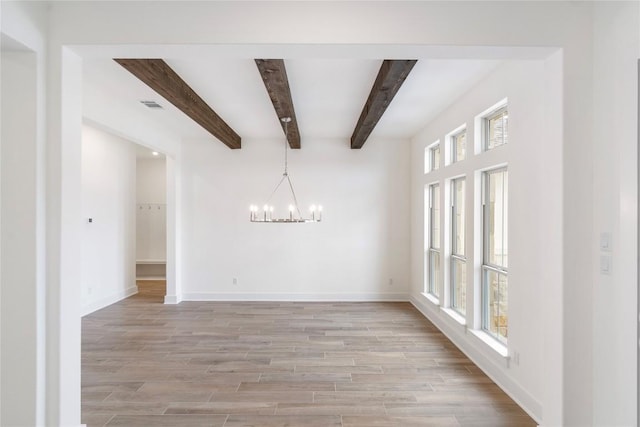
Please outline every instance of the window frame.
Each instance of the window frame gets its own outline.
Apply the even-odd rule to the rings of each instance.
[[[508,104],[504,103],[499,106],[488,113],[482,116],[482,125],[483,129],[482,136],[482,151],[486,152],[508,144],[508,136],[506,142],[504,142],[504,136],[503,138],[503,142],[500,144],[490,148],[489,146],[490,136],[489,138],[490,124],[489,124],[491,120],[506,113],[508,118],[509,112]],[[508,134],[508,121],[507,123],[507,136]]]
[[[429,212],[428,216],[429,234],[429,242],[427,250],[427,284],[426,289],[427,293],[439,299],[439,278],[442,274],[441,268],[441,255],[442,243],[440,237],[442,226],[440,219],[440,208],[438,211],[437,216],[434,212],[434,201],[437,195],[439,205],[440,203],[440,183],[433,183],[428,186],[429,202]],[[436,216],[439,222],[438,227],[438,246],[434,247],[434,223]],[[437,259],[437,273],[436,270],[434,259]],[[438,194],[435,195],[436,188]]]
[[[467,158],[467,148],[468,136],[466,126],[465,126],[451,134],[449,138],[450,153],[451,164],[463,161]],[[458,140],[463,134],[465,137],[465,143],[464,156],[462,159],[458,159],[457,152],[457,144]]]
[[[441,169],[443,165],[442,160],[443,160],[442,153],[442,149],[440,146],[440,141],[439,139],[434,142],[424,147],[424,173],[427,174],[434,171]],[[439,160],[438,167],[434,169],[435,165],[435,151],[439,149]]]
[[[507,299],[508,297],[508,266],[497,265],[489,261],[490,242],[489,235],[490,228],[489,221],[489,206],[490,182],[489,175],[493,173],[503,172],[507,172],[507,184],[508,182],[508,165],[490,169],[482,171],[482,192],[481,196],[482,210],[482,256],[480,284],[481,299],[481,330],[493,339],[501,344],[506,346],[509,338],[500,336],[499,332],[493,333],[490,328],[489,286],[488,279],[489,273],[494,273],[498,275],[498,279],[503,275],[507,281]],[[508,330],[508,299],[507,301],[507,328]],[[508,189],[507,192],[507,204],[506,208],[508,213]],[[508,229],[508,222],[506,226]]]
[[[467,246],[465,242],[464,246],[464,250],[459,252],[457,246],[457,236],[458,230],[456,218],[458,211],[456,201],[456,184],[461,182],[464,183],[462,206],[463,217],[462,220],[465,224],[467,212],[465,200],[467,189],[466,176],[461,176],[451,180],[451,216],[450,220],[451,228],[450,238],[451,240],[450,267],[449,272],[450,276],[449,280],[450,284],[449,295],[450,293],[450,308],[465,317],[466,313],[466,298],[461,305],[458,299],[456,289],[457,289],[456,270],[456,262],[461,262],[466,269],[467,260],[466,254]],[[462,237],[463,241],[466,239],[466,227],[463,227],[464,233]],[[464,285],[466,289],[467,282],[465,279]]]
[[[442,165],[442,152],[439,141],[436,143],[429,147],[429,157],[430,171],[440,170]],[[436,150],[437,152],[438,161],[437,166],[435,161],[436,157]]]

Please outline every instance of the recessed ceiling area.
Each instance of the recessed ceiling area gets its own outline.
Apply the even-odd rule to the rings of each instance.
[[[384,58],[369,58],[371,53],[365,46],[366,56],[349,58],[342,54],[332,57],[325,51],[318,57],[299,55],[289,58],[281,53],[285,64],[303,147],[305,139],[344,139],[347,146]],[[269,58],[276,55],[253,55],[242,58],[239,54],[188,56],[169,49],[163,59],[242,139],[278,139],[284,137],[281,126],[255,62],[255,58]],[[506,59],[507,55],[475,55],[461,59],[441,51],[433,58],[413,57],[418,61],[371,134],[370,138],[397,139],[410,139],[450,104],[476,84]],[[109,57],[94,54],[84,57],[85,105],[90,108],[92,103],[102,102],[143,115],[152,123],[180,138],[203,138],[215,140],[209,133]],[[163,109],[150,109],[141,104],[141,100],[158,102]],[[144,57],[137,51],[135,57],[157,58],[157,48]],[[541,52],[534,52],[527,56],[539,56]],[[275,53],[266,48],[265,53]]]
[[[164,160],[166,156],[162,153],[149,148],[138,144],[134,144],[135,149],[136,159],[160,159]]]

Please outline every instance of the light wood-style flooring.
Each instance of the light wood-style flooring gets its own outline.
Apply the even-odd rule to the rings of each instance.
[[[190,302],[172,305],[162,305],[163,283],[144,282],[139,294],[82,318],[82,422],[90,426],[212,426],[229,427],[252,426],[264,427],[281,426],[303,427],[356,426],[536,426],[535,422],[411,305],[406,303]]]

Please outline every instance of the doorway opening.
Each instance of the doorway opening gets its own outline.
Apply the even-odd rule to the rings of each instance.
[[[136,284],[138,288],[138,298],[143,298],[152,302],[163,302],[166,293],[167,268],[167,209],[166,158],[163,154],[138,145],[136,156]]]
[[[167,157],[163,154],[142,146],[125,137],[119,136],[109,129],[86,119],[82,129],[81,200],[84,222],[82,233],[81,276],[81,300],[83,316],[134,295],[151,293],[162,304],[167,292],[167,268],[167,264],[172,265],[167,242],[169,223],[167,216],[168,196],[167,175]]]

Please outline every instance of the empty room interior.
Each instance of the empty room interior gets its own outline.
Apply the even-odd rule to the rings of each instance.
[[[638,426],[638,115],[640,47],[640,4],[636,1],[89,1],[0,1],[1,62],[0,157],[0,425],[5,426],[578,426]]]

